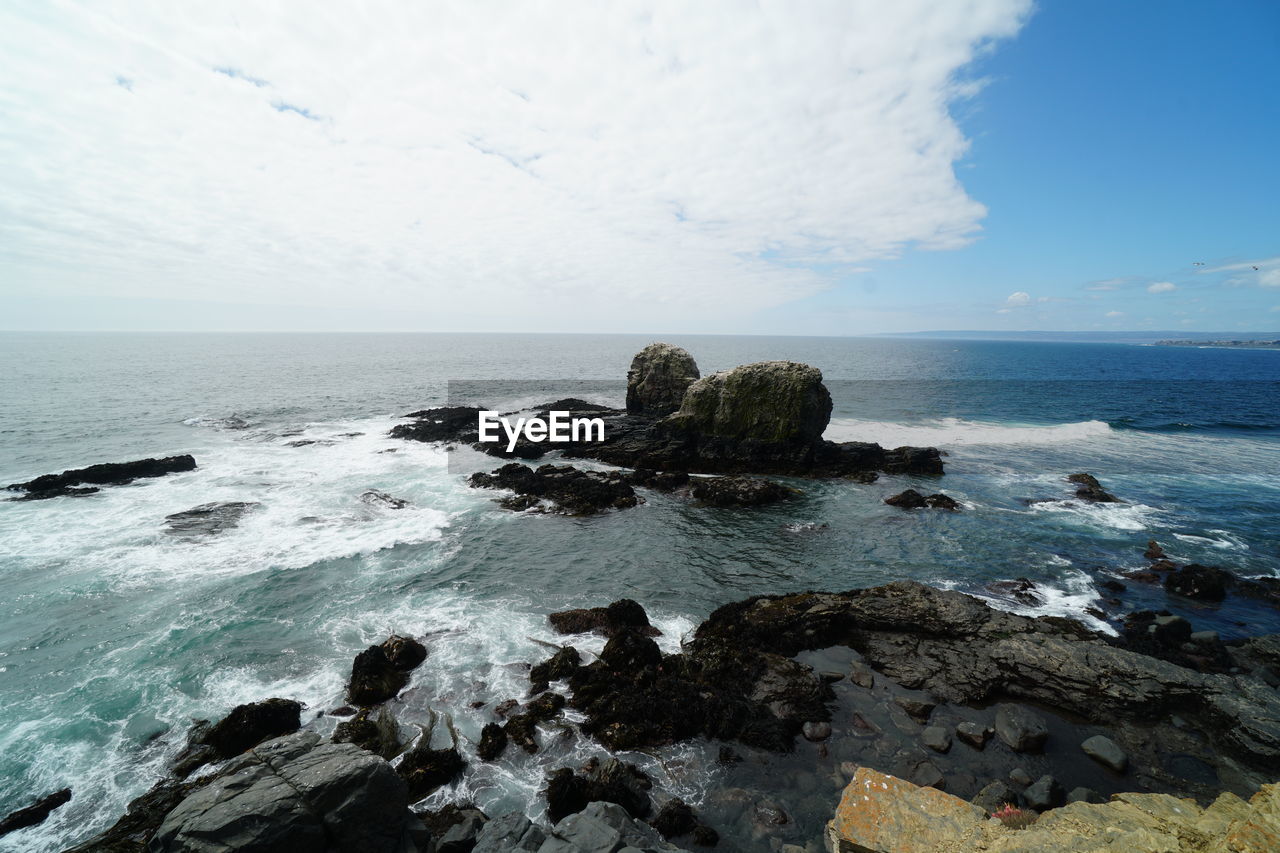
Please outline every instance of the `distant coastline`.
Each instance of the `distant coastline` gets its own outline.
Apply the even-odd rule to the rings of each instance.
[[[1174,339],[1157,341],[1154,345],[1165,346],[1227,348],[1265,349],[1280,349],[1280,339],[1264,340],[1209,340]]]

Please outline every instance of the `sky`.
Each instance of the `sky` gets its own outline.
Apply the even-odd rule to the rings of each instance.
[[[841,335],[942,330],[1280,330],[1280,4],[1267,0],[894,0],[751,2],[272,2],[199,4],[9,0],[0,18],[0,329],[637,332]]]

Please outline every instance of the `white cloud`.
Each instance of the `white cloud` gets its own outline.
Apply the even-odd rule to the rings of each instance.
[[[1012,307],[1021,307],[1031,304],[1031,296],[1026,292],[1018,291],[1009,295],[1006,301],[1006,305]]]
[[[1258,284],[1263,287],[1280,287],[1280,267],[1276,267],[1265,271],[1260,271],[1257,277]]]
[[[1125,316],[1124,312],[1116,310],[1113,310],[1106,313],[1105,316],[1109,318],[1117,318]]]
[[[1177,289],[1177,285],[1171,282],[1164,281],[1153,283],[1146,288],[1149,293],[1156,294],[1171,292]]]
[[[726,1],[693,4],[601,3],[324,4],[259,3],[47,7],[9,4],[0,9],[0,73],[6,81],[4,133],[0,138],[0,258],[9,291],[340,306],[382,305],[436,309],[440,328],[450,328],[450,312],[524,312],[532,327],[572,305],[582,322],[621,317],[643,329],[675,316],[757,310],[823,290],[847,268],[911,249],[956,249],[972,239],[986,210],[966,194],[953,170],[968,145],[948,109],[975,89],[962,70],[994,40],[1014,35],[1030,10],[1029,0],[882,3],[746,4]]]

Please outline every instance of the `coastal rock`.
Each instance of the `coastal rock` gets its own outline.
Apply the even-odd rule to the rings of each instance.
[[[1094,503],[1118,503],[1122,501],[1104,490],[1099,482],[1091,473],[1076,473],[1068,476],[1066,480],[1077,485],[1076,496],[1082,500]]]
[[[629,475],[628,480],[633,486],[639,486],[669,493],[687,486],[690,480],[688,473],[679,471],[657,471],[646,468],[638,468]]]
[[[1152,538],[1148,543],[1143,555],[1146,559],[1154,561],[1166,559],[1166,555],[1162,547]]]
[[[381,644],[370,647],[355,657],[348,687],[348,697],[353,704],[364,706],[374,705],[394,697],[409,681],[409,672],[425,661],[427,651],[423,645],[410,638],[393,635]]]
[[[946,495],[941,493],[925,496],[913,489],[909,489],[883,500],[885,504],[903,509],[935,508],[956,511],[961,507],[958,502]]]
[[[0,819],[0,838],[15,831],[43,823],[54,810],[70,801],[72,794],[71,788],[65,788],[40,799],[32,805],[19,809]]]
[[[822,382],[822,373],[816,368],[795,362],[773,361],[744,365],[700,379],[689,387],[678,411],[670,420],[673,425],[705,437],[770,444],[797,442],[809,443],[819,439],[827,426],[832,408],[831,396]]]
[[[607,853],[611,851],[634,853],[682,853],[681,849],[665,841],[655,829],[632,818],[624,807],[608,802],[593,802],[581,810],[556,823],[549,838],[540,849],[540,853]]]
[[[865,853],[952,853],[977,849],[992,853],[1076,853],[1110,851],[1130,853],[1263,853],[1274,850],[1280,837],[1280,784],[1266,785],[1246,803],[1228,792],[1202,810],[1194,801],[1161,794],[1118,794],[1108,803],[1075,802],[1048,812],[1021,829],[988,819],[986,810],[934,789],[917,788],[900,779],[862,768],[845,790],[834,819],[827,824],[827,849]]]
[[[1109,738],[1103,735],[1094,735],[1081,743],[1082,750],[1093,759],[1101,764],[1118,773],[1123,773],[1128,765],[1128,758],[1124,751]]]
[[[507,746],[508,738],[506,731],[496,723],[488,723],[483,727],[480,740],[477,746],[477,753],[482,761],[492,761],[499,757]]]
[[[620,805],[631,817],[643,819],[652,812],[652,803],[648,792],[653,785],[649,777],[633,765],[624,763],[613,757],[600,761],[593,758],[581,774],[575,774],[571,768],[560,768],[549,774],[546,791],[549,819],[558,824],[566,816],[582,811],[591,803],[599,801]]]
[[[660,636],[660,631],[651,625],[642,606],[630,599],[622,599],[603,607],[576,609],[552,613],[548,617],[554,629],[561,634],[595,633],[611,637],[625,630],[634,630],[646,636]],[[568,661],[568,657],[561,657],[561,666]],[[566,670],[565,674],[572,672],[571,668]]]
[[[925,728],[921,735],[921,742],[926,746],[939,753],[947,753],[952,745],[952,739],[951,732],[945,727],[938,725],[933,725]]]
[[[1018,578],[1014,580],[995,581],[987,584],[986,588],[992,592],[1002,596],[1007,597],[1027,606],[1038,606],[1044,603],[1044,599],[1033,582],[1026,578]]]
[[[1190,564],[1164,577],[1164,586],[1167,591],[1185,597],[1209,601],[1222,601],[1226,596],[1227,590],[1234,578],[1231,574],[1219,568],[1194,564]]]
[[[700,834],[705,838],[705,832],[715,832],[701,823],[694,810],[682,800],[678,798],[672,798],[664,804],[649,823],[665,839],[669,840],[677,837],[694,835],[700,828],[704,831]],[[694,840],[700,844],[705,842]]]
[[[1042,776],[1035,782],[1023,791],[1023,798],[1029,806],[1040,811],[1044,811],[1062,804],[1065,800],[1065,792],[1059,782],[1051,775],[1046,774]]]
[[[488,821],[476,835],[476,844],[471,853],[536,853],[547,838],[542,829],[535,825],[522,813],[513,812]]]
[[[374,489],[368,489],[360,495],[360,501],[366,505],[391,509],[402,509],[409,506],[411,502],[406,499],[398,498],[380,490]]]
[[[520,713],[511,715],[505,724],[503,730],[507,738],[518,745],[528,754],[535,754],[539,748],[536,738],[537,724],[552,719],[558,715],[566,703],[565,696],[552,692],[545,692],[522,708]]]
[[[825,722],[807,722],[802,727],[802,733],[806,740],[813,742],[821,742],[831,737],[832,729],[829,723]]]
[[[426,832],[408,809],[407,788],[386,762],[351,744],[322,744],[315,733],[300,733],[260,744],[211,782],[187,796],[164,819],[149,846],[152,853],[207,853],[211,850],[233,850],[250,853],[284,850],[350,853],[403,853],[427,842]]]
[[[1047,725],[1043,717],[1020,705],[1002,704],[997,711],[995,721],[995,730],[1003,742],[1016,752],[1038,753],[1042,752],[1049,733]]]
[[[663,416],[679,410],[688,388],[701,378],[694,358],[685,349],[664,343],[652,343],[634,356],[627,377],[626,410],[631,413]]]
[[[396,774],[405,781],[411,802],[420,800],[460,776],[467,765],[455,746],[433,750],[430,745],[430,731],[425,731],[416,746],[405,753],[395,770]]]
[[[510,463],[490,473],[479,472],[470,476],[469,484],[476,488],[508,489],[516,493],[515,497],[499,499],[498,503],[505,508],[518,511],[532,509],[576,516],[596,514],[607,510],[635,507],[639,501],[633,489],[621,472],[584,471],[570,466],[543,465],[535,469],[519,463]]]
[[[237,706],[203,736],[202,742],[212,748],[216,757],[222,759],[233,757],[269,739],[293,733],[300,727],[301,703],[276,697],[259,702]]]
[[[764,479],[737,476],[723,477],[699,478],[692,481],[691,493],[695,499],[716,507],[747,506],[755,506],[769,504],[794,497],[800,493],[796,490]]]
[[[969,721],[963,721],[956,726],[956,737],[978,750],[982,750],[995,731],[992,727]]]
[[[336,726],[332,738],[334,743],[352,743],[385,759],[389,760],[399,754],[402,746],[399,731],[399,724],[389,710],[385,708],[379,709],[376,717],[371,718],[371,709],[361,708],[353,718],[343,721]]]
[[[1067,795],[1066,800],[1068,804],[1077,802],[1094,803],[1101,803],[1106,802],[1105,798],[1097,792],[1092,789],[1082,786],[1072,789]]]
[[[477,432],[479,414],[487,409],[467,406],[454,406],[429,409],[412,412],[404,417],[415,419],[412,424],[399,424],[393,427],[388,435],[392,437],[425,442],[458,440],[460,436]]]
[[[478,843],[480,834],[490,819],[485,813],[470,803],[449,803],[437,811],[416,812],[417,816],[422,822],[433,840],[434,853],[471,853]]]
[[[200,505],[188,510],[166,516],[165,521],[170,533],[180,536],[191,537],[212,535],[237,527],[241,519],[246,513],[261,505],[255,502],[214,502]]]
[[[96,492],[97,488],[76,488],[82,486],[125,485],[137,479],[163,476],[170,473],[190,471],[196,468],[196,461],[190,454],[162,458],[151,458],[123,463],[103,463],[79,469],[66,470],[59,474],[47,474],[22,483],[11,484],[7,488],[14,491],[22,491],[26,494],[15,500],[38,500],[67,495],[81,495]]]
[[[1019,794],[1003,781],[996,780],[983,787],[971,802],[989,814],[993,813],[1008,805],[1017,806],[1020,801]]]
[[[546,661],[536,665],[530,670],[530,679],[534,692],[540,692],[546,690],[549,682],[568,678],[581,663],[581,657],[576,648],[567,645]],[[607,608],[603,608],[606,612],[603,622],[604,626],[608,624]],[[554,617],[562,614],[551,614]]]

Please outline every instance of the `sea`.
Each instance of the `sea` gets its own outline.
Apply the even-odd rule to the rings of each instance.
[[[4,333],[0,335],[0,485],[96,463],[191,453],[197,469],[72,498],[0,503],[0,816],[66,786],[74,798],[40,826],[0,838],[0,851],[57,852],[107,827],[162,776],[195,718],[218,718],[237,704],[277,696],[301,700],[307,727],[329,733],[355,653],[395,632],[421,637],[431,652],[393,708],[407,727],[434,712],[451,716],[472,764],[460,782],[433,795],[427,806],[471,800],[492,816],[515,808],[542,817],[545,773],[605,752],[570,726],[549,727],[537,756],[512,748],[493,765],[476,761],[472,745],[499,701],[527,693],[527,664],[549,656],[549,612],[630,597],[644,605],[670,652],[717,606],[753,595],[801,590],[848,590],[907,578],[972,593],[1010,611],[1068,616],[1108,633],[1125,610],[1165,607],[1229,638],[1280,630],[1277,611],[1246,601],[1196,604],[1133,581],[1119,604],[1098,584],[1147,565],[1142,552],[1152,538],[1176,561],[1216,565],[1246,576],[1280,576],[1280,351],[1114,344],[864,338],[597,335]],[[653,492],[636,508],[582,519],[499,509],[493,492],[467,487],[466,472],[496,468],[500,459],[387,437],[406,412],[457,401],[450,382],[510,391],[505,399],[472,400],[499,410],[532,404],[562,381],[591,380],[589,400],[621,406],[632,355],[654,339],[684,346],[706,373],[760,360],[796,360],[820,367],[835,403],[827,438],[937,447],[946,453],[944,478],[885,476],[875,483],[791,480],[801,498],[761,509],[715,509]],[[716,744],[694,743],[621,756],[648,770],[658,790],[707,808],[726,787],[775,798],[794,811],[797,844],[811,843],[839,799],[839,784],[768,790],[768,763],[733,772],[714,762]],[[170,514],[220,500],[255,503],[235,527],[210,536],[176,536],[164,523]],[[895,510],[882,499],[908,487],[948,493],[963,504],[957,513]],[[1065,476],[1091,472],[1123,503],[1081,504]],[[990,591],[991,582],[1026,577],[1038,586],[1043,602],[1027,606]],[[360,500],[372,488],[409,502],[402,509]],[[604,640],[579,636],[571,641],[591,657]],[[744,833],[740,849],[762,841]]]

